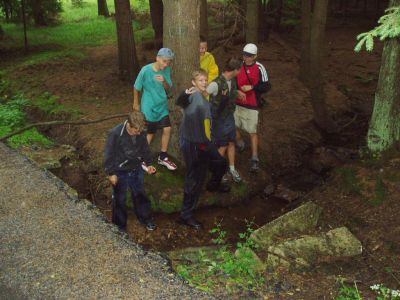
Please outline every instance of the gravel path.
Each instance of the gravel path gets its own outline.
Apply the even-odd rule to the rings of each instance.
[[[52,174],[41,169],[0,142],[0,299],[92,299],[96,298],[117,299],[209,299],[209,296],[184,284],[170,269],[167,261],[158,254],[144,251],[141,247],[121,235],[115,227],[105,222],[102,214],[97,210],[92,208],[89,202],[78,199],[72,190]]]

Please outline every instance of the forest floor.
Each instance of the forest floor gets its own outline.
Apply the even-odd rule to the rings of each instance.
[[[363,254],[359,257],[327,267],[319,267],[308,273],[281,273],[277,275],[288,289],[277,288],[269,297],[277,299],[330,299],[339,292],[338,277],[343,277],[350,287],[355,281],[365,296],[371,295],[368,286],[381,282],[392,288],[400,288],[400,227],[396,213],[400,211],[400,179],[397,174],[400,159],[394,155],[380,164],[358,158],[358,150],[363,146],[379,73],[381,46],[377,45],[373,52],[356,54],[353,50],[357,34],[370,28],[372,24],[361,21],[355,25],[337,22],[327,30],[325,75],[327,99],[329,110],[337,123],[345,126],[340,134],[324,136],[313,123],[308,91],[298,79],[299,34],[295,32],[271,35],[269,40],[259,45],[258,60],[266,66],[273,88],[267,97],[268,104],[262,111],[260,132],[262,168],[271,175],[276,184],[280,183],[301,194],[303,200],[312,199],[324,208],[324,216],[320,226],[327,229],[345,225],[361,240],[364,248]],[[79,109],[82,119],[95,119],[114,114],[128,112],[132,104],[132,84],[118,80],[117,49],[113,46],[86,48],[86,57],[82,59],[67,58],[30,66],[20,66],[11,70],[7,75],[14,83],[15,89],[27,91],[33,98],[46,92],[59,97],[63,106]],[[197,217],[204,225],[204,230],[195,232],[176,223],[177,214],[156,214],[155,219],[159,227],[155,232],[148,233],[136,220],[133,214],[129,215],[128,232],[132,239],[148,248],[161,251],[190,246],[208,245],[212,243],[212,237],[209,232],[221,218],[231,241],[246,228],[245,219],[254,221],[256,226],[260,226],[291,209],[294,205],[277,199],[258,196],[237,207],[198,209]],[[89,126],[49,128],[46,132],[60,143],[70,143],[77,147],[84,161],[80,165],[66,164],[58,175],[85,198],[93,194],[88,186],[88,177],[95,173],[98,187],[107,184],[101,172],[103,149],[107,131],[119,121],[112,120]],[[336,171],[326,170],[318,175],[309,170],[317,154],[316,148],[356,153],[356,158],[341,161]],[[220,67],[229,56],[240,56],[243,44],[226,49],[216,48],[215,55]],[[238,155],[238,169],[247,182],[261,180],[247,173],[249,154],[248,148],[243,154]],[[96,203],[106,215],[110,215],[109,188],[101,193],[96,193]],[[151,62],[155,55],[155,50],[144,50],[139,47],[138,52],[141,65]],[[383,182],[383,192],[378,191],[379,182]]]

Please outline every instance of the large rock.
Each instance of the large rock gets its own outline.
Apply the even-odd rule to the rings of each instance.
[[[21,147],[20,151],[30,159],[34,161],[42,168],[51,170],[53,169],[57,169],[61,167],[61,161],[64,159],[68,159],[73,158],[76,154],[76,150],[73,146],[67,145],[56,145],[50,148],[42,147],[33,149],[32,147],[27,146]]]
[[[268,247],[268,255],[266,264],[270,268],[275,268],[279,266],[286,268],[290,268],[292,267],[298,269],[308,268],[322,261],[339,259],[345,257],[351,257],[362,253],[362,246],[360,241],[345,227],[341,227],[332,230],[326,233],[314,236],[306,236],[296,239],[288,240],[279,244]]]
[[[311,202],[307,202],[299,207],[287,213],[267,224],[254,231],[251,236],[251,237],[257,244],[266,249],[277,239],[283,237],[289,237],[299,233],[305,232],[315,228],[322,210],[319,206]]]

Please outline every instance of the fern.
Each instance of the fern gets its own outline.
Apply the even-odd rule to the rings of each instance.
[[[372,51],[374,46],[374,38],[378,38],[382,41],[388,38],[395,38],[400,37],[400,6],[388,8],[385,12],[386,14],[381,17],[378,22],[379,26],[368,32],[359,34],[357,37],[358,42],[353,50],[357,52],[361,51],[364,46],[367,51]]]

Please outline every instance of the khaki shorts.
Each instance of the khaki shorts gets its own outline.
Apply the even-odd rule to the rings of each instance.
[[[240,128],[249,133],[257,133],[258,118],[258,114],[259,114],[258,110],[250,109],[244,107],[238,106],[237,105],[234,114],[235,123],[236,127]]]

